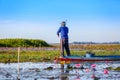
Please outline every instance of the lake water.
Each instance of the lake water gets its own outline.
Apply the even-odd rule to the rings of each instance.
[[[12,63],[8,64],[0,63],[0,80],[17,80],[18,76],[20,79],[21,80],[120,80],[120,71],[108,70],[105,69],[108,67],[110,67],[115,68],[120,67],[120,62],[105,62],[89,63],[91,62],[78,63],[64,64],[64,66],[60,64],[54,63],[42,62],[34,63],[30,62],[27,62],[23,63],[19,63],[19,65],[16,63]],[[82,68],[81,66],[82,64]]]

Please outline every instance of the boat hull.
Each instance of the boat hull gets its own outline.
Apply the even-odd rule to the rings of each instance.
[[[99,56],[89,57],[85,57],[75,56],[72,56],[68,57],[64,57],[58,58],[58,60],[63,61],[82,61],[80,62],[85,61],[120,61],[120,56]]]

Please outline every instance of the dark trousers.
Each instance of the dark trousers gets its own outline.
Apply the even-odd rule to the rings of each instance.
[[[60,44],[61,42],[61,55],[64,56],[64,48],[66,50],[67,56],[70,56],[70,52],[69,47],[68,39],[64,38],[66,39],[61,39]]]

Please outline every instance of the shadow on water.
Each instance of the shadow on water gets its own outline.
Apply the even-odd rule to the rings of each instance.
[[[26,63],[20,63],[20,70],[19,68],[20,73],[19,75],[20,79],[19,80],[114,80],[119,80],[120,76],[120,64],[119,64],[120,62],[89,62],[72,63],[68,64],[51,63],[42,62],[38,63],[34,63],[28,62]],[[0,80],[2,79],[3,80],[17,80],[19,79],[16,78],[18,77],[17,70],[17,63],[13,63],[7,64],[0,63]]]

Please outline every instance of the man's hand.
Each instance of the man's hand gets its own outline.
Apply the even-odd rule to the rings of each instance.
[[[59,34],[56,35],[59,37]]]

